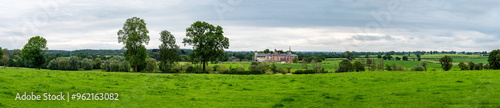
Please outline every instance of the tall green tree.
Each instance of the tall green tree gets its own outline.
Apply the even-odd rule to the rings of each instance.
[[[199,21],[198,21],[194,23],[188,28],[186,28],[186,36],[183,40],[184,45],[192,45],[193,47],[193,53],[191,53],[191,57],[192,57],[199,60],[203,65],[203,71],[205,74],[205,67],[208,61],[215,62],[216,62],[219,57],[223,56],[224,52],[224,49],[228,49],[229,47],[229,39],[223,35],[223,28],[220,26],[216,26],[216,27],[211,24],[205,22]]]
[[[346,58],[350,61],[352,61],[355,57],[354,58],[354,53],[349,51],[344,52],[346,53]]]
[[[452,63],[453,61],[452,57],[446,55],[443,57],[439,59],[441,60],[439,60],[441,64],[444,71],[447,71],[451,69],[453,65]]]
[[[179,46],[175,44],[175,38],[169,31],[165,30],[160,32],[160,41],[163,43],[159,46],[160,52],[160,59],[162,63],[161,64],[163,68],[160,69],[162,69],[161,71],[165,72],[171,68],[176,62],[180,61],[181,58],[177,51],[179,48]]]
[[[3,52],[2,61],[4,65],[4,68],[6,68],[8,60],[9,60],[9,55],[10,57],[8,49],[6,48],[2,50],[4,51]]]
[[[149,42],[150,38],[148,34],[149,32],[146,27],[146,24],[143,19],[137,17],[134,17],[127,19],[122,29],[117,32],[118,38],[118,43],[122,43],[126,46],[122,47],[127,50],[124,52],[124,56],[127,61],[134,66],[134,70],[135,72],[139,72],[139,66],[144,66],[147,55],[146,49],[143,43],[147,45]]]
[[[489,55],[488,60],[490,69],[500,69],[500,49],[496,49],[498,50],[494,50],[489,53]]]
[[[46,62],[46,60],[44,56],[45,52],[49,49],[45,46],[47,42],[45,38],[39,36],[35,36],[35,37],[30,38],[28,42],[23,48],[21,52],[21,53],[25,60],[27,60],[40,70],[41,65]]]

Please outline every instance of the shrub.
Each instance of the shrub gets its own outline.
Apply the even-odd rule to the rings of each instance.
[[[474,70],[483,70],[483,65],[484,67],[483,63],[477,63],[474,68],[476,69]]]
[[[467,70],[474,70],[475,65],[476,64],[471,61],[468,61],[468,67],[469,69]]]
[[[344,60],[339,63],[339,68],[336,72],[336,73],[347,72],[352,72],[354,70],[352,65],[350,61],[348,60]]]
[[[211,66],[206,66],[205,68],[205,72],[209,73],[213,73],[214,71],[213,72],[214,68]]]
[[[401,58],[399,57],[395,57],[396,60],[401,60]]]
[[[355,61],[353,65],[354,69],[356,72],[365,71],[365,67],[361,62],[357,61]]]
[[[277,73],[278,71],[278,70],[275,64],[273,63],[272,63],[270,68],[273,73]]]
[[[386,69],[385,70],[389,71],[393,71],[392,66],[388,64],[386,64]]]
[[[286,74],[288,72],[284,69],[286,68],[280,67],[279,66],[278,71],[279,73]]]
[[[143,70],[149,72],[154,72],[157,68],[156,60],[152,58],[150,58],[146,60],[146,68]]]
[[[490,69],[490,65],[489,64],[485,64],[487,65],[484,65],[484,69],[486,69],[486,70]]]
[[[195,73],[195,70],[193,66],[188,66],[186,70],[186,73]]]
[[[119,62],[119,67],[118,71],[121,72],[129,72],[131,68],[131,67],[128,61],[123,60],[123,62],[122,60],[120,64]]]
[[[245,68],[241,65],[237,66],[237,68],[235,70],[239,72],[245,71]]]
[[[316,72],[313,70],[297,70],[293,73],[296,74],[313,74]]]
[[[424,67],[420,66],[416,65],[418,66],[416,66],[411,70],[416,71],[424,71]]]
[[[81,63],[81,67],[85,70],[92,70],[93,68],[93,61],[90,59],[84,58],[86,59],[83,59]]]
[[[468,70],[469,68],[462,60],[458,65],[461,70]]]
[[[227,65],[220,65],[218,69],[216,70],[220,73],[227,71],[229,69],[225,66]]]
[[[404,71],[403,67],[399,66],[398,65],[395,69],[395,71]]]

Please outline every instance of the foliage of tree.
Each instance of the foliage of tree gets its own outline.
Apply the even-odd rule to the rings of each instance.
[[[444,71],[447,71],[451,69],[453,65],[453,63],[452,65],[453,61],[452,57],[445,55],[444,57],[440,58],[440,61],[439,59],[441,66],[442,64],[441,68],[442,67]]]
[[[484,66],[484,64],[482,63],[477,63],[474,68],[476,70],[483,70]]]
[[[389,71],[393,71],[393,67],[391,65],[387,64],[384,66],[386,67],[385,70]]]
[[[92,70],[93,68],[93,61],[91,59],[85,58],[83,59],[82,59],[81,63],[81,67],[85,70]]]
[[[391,53],[388,52],[386,53],[385,54],[383,57],[384,60],[392,60],[393,57],[392,57]]]
[[[81,64],[80,58],[75,56],[71,56],[68,61],[68,62],[70,66],[69,65],[69,70],[78,70],[80,68]]]
[[[489,64],[489,69],[500,69],[500,49],[496,49],[498,50],[492,50],[489,54],[488,60]]]
[[[298,63],[298,57],[294,57],[292,60],[293,63]]]
[[[157,68],[156,60],[153,58],[148,58],[146,61],[147,65],[146,66],[145,71],[150,72],[154,72]]]
[[[148,34],[149,32],[146,27],[146,24],[143,19],[141,19],[137,17],[134,17],[127,19],[122,29],[121,29],[117,32],[118,36],[118,43],[122,43],[126,46],[122,47],[127,50],[123,53],[126,60],[130,63],[134,65],[134,69],[135,73],[140,71],[139,67],[140,65],[145,63],[145,59],[147,58],[146,47],[142,44],[144,43],[147,45],[149,42],[150,38]]]
[[[401,60],[401,58],[399,57],[395,57],[396,60]]]
[[[162,63],[161,68],[162,66],[162,70],[161,71],[165,72],[171,69],[173,65],[175,65],[179,60],[180,62],[181,58],[177,51],[179,50],[179,46],[175,44],[175,38],[169,31],[165,30],[160,32],[160,41],[163,43],[159,46],[160,54],[160,58]]]
[[[224,52],[224,49],[228,49],[229,47],[229,39],[223,35],[223,28],[220,26],[216,26],[216,27],[211,24],[204,22],[200,21],[196,21],[198,22],[193,23],[190,27],[186,29],[186,36],[183,40],[184,45],[191,45],[193,46],[193,50],[194,52],[190,54],[195,60],[201,62],[203,65],[203,70],[205,70],[205,65],[206,65],[208,61],[215,62],[216,62],[219,57],[223,56]]]
[[[468,67],[469,69],[467,70],[474,70],[475,65],[476,64],[471,61],[468,61]]]
[[[354,59],[355,59],[354,54],[353,52],[347,51],[346,52],[346,58],[351,61]]]
[[[423,61],[425,62],[421,62],[423,63],[421,64],[424,69],[424,71],[427,71],[427,61]]]
[[[404,56],[401,58],[405,61],[408,61],[408,56]]]
[[[462,60],[458,65],[461,70],[469,70],[469,68]]]
[[[421,61],[421,55],[419,54],[415,55],[417,56],[418,61]]]
[[[344,60],[340,62],[339,65],[339,69],[335,72],[338,73],[346,72],[350,72],[354,71],[354,70],[353,66],[349,60]]]
[[[23,48],[21,54],[22,52],[22,57],[24,57],[24,59],[28,61],[33,65],[39,69],[40,69],[42,64],[45,63],[46,60],[44,56],[46,50],[48,50],[48,48],[46,46],[47,42],[45,38],[39,36],[35,36],[35,37],[30,38],[28,42]]]
[[[103,61],[102,62],[101,58],[97,58],[93,61],[92,65],[93,63],[93,68],[96,69],[101,69],[102,67],[101,68]]]
[[[365,67],[361,62],[357,61],[356,60],[353,64],[354,70],[357,72],[361,72],[365,71]]]
[[[2,54],[2,62],[4,66],[5,69],[7,66],[8,61],[10,57],[9,56],[9,52],[7,48],[5,48],[4,50],[3,48],[3,53],[1,53],[0,54]]]

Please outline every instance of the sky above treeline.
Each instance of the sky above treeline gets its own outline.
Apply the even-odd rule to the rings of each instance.
[[[150,42],[145,46],[149,49],[157,48],[161,44],[159,32],[163,30],[169,30],[176,38],[176,42],[182,49],[190,49],[192,46],[184,46],[181,40],[185,37],[185,29],[196,21],[204,21],[214,25],[219,25],[223,27],[225,36],[229,38],[230,44],[229,51],[260,51],[266,49],[280,49],[287,50],[290,46],[293,51],[330,51],[334,52],[351,51],[487,51],[500,48],[500,1],[496,0],[313,0],[172,0],[123,0],[119,1],[111,0],[1,0],[0,5],[0,21],[0,47],[11,49],[21,49],[31,36],[41,36],[47,39],[47,46],[52,50],[105,49],[121,49],[124,45],[117,40],[117,31],[122,28],[126,18],[137,17],[144,19],[149,30]]]

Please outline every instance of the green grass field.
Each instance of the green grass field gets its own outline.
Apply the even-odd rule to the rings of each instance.
[[[297,75],[233,75],[211,74],[165,74],[143,73],[132,73],[89,71],[73,71],[39,70],[27,68],[9,68],[5,69],[0,68],[0,107],[136,107],[500,107],[500,71],[496,70],[472,71],[453,71],[441,72],[437,71],[417,72],[362,72],[340,73]],[[119,93],[119,101],[91,101],[73,100],[69,102],[65,101],[23,101],[15,100],[16,93],[32,92],[36,94],[65,92],[76,93]]]

